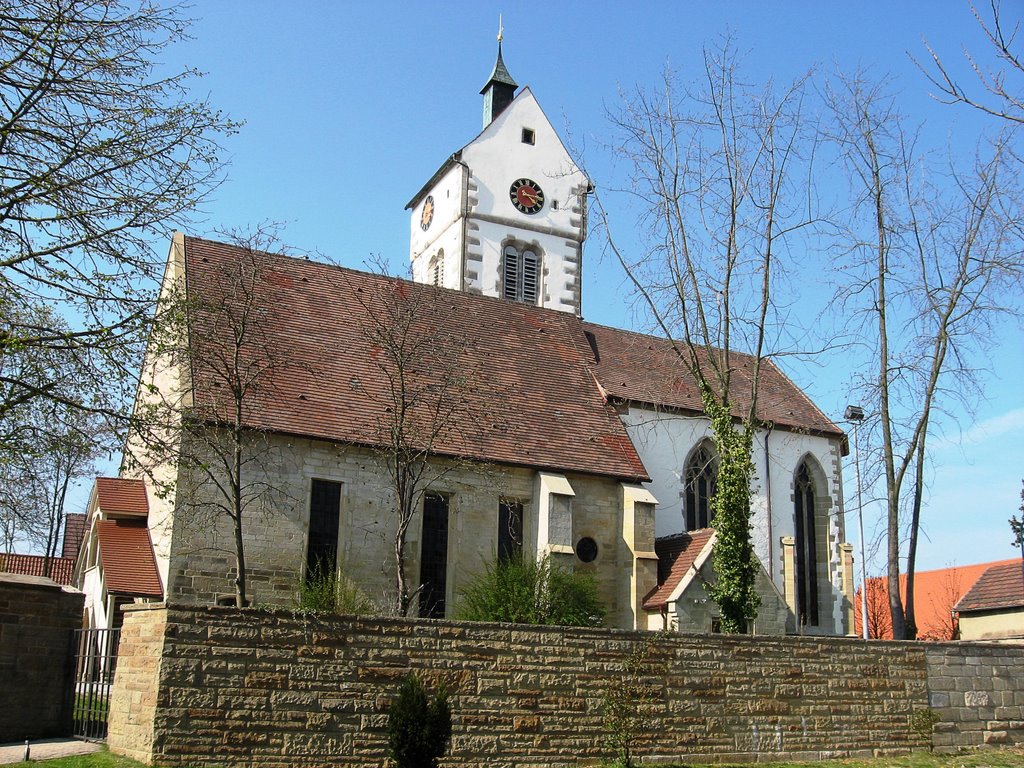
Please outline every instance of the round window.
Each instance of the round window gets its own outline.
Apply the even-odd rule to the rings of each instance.
[[[595,540],[590,537],[585,537],[580,539],[576,546],[576,553],[578,558],[585,563],[590,563],[596,559],[598,552],[598,546]]]

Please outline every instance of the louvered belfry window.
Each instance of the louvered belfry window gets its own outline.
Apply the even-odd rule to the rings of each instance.
[[[507,245],[503,253],[503,295],[506,299],[534,305],[537,304],[539,268],[540,258],[534,250],[517,248],[513,245]]]

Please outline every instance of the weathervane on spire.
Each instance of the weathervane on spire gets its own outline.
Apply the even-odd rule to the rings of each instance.
[[[501,43],[503,39],[503,31],[502,16],[499,12],[499,28],[497,38],[497,42]]]

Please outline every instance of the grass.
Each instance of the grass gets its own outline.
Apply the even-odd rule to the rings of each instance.
[[[1024,748],[996,749],[956,755],[940,755],[924,752],[917,752],[907,756],[856,760],[831,760],[824,763],[760,763],[743,765],[739,768],[750,768],[754,764],[758,768],[806,768],[810,766],[824,766],[831,768],[1024,768]],[[105,750],[87,755],[62,758],[46,761],[46,768],[146,768],[141,763],[115,755]],[[14,764],[16,768],[29,768],[37,763],[33,761]],[[729,766],[719,765],[714,768],[734,768]]]
[[[146,768],[143,764],[127,758],[111,753],[105,750],[84,755],[80,755],[41,761],[20,762],[12,765],[21,768],[29,768],[45,761],[45,768]]]
[[[760,768],[807,768],[811,766],[825,766],[829,768],[1024,768],[1024,748],[990,749],[954,755],[943,755],[926,752],[915,752],[909,755],[898,757],[884,757],[869,759],[838,759],[819,762],[767,762],[737,766],[728,764],[715,766],[715,768]],[[688,768],[688,764],[681,763],[667,768]]]

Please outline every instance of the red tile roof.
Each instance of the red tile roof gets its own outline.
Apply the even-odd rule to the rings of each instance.
[[[656,539],[655,550],[658,555],[658,585],[643,599],[643,609],[650,611],[659,610],[665,606],[673,593],[708,545],[714,534],[714,529],[706,528],[684,533],[676,534]]]
[[[431,369],[448,364],[463,372],[466,382],[453,406],[459,414],[431,443],[432,452],[532,467],[592,473],[643,482],[649,477],[621,421],[605,396],[701,411],[696,391],[663,340],[591,324],[566,313],[386,278],[302,259],[256,253],[263,306],[257,307],[261,348],[277,356],[276,369],[262,373],[262,385],[254,388],[244,417],[251,428],[369,446],[386,444],[389,413],[386,345],[372,338],[383,326],[392,326],[396,306],[413,315],[411,338],[440,337],[433,350],[445,361],[422,360],[413,375],[438,387],[443,382]],[[250,256],[239,247],[189,237],[184,240],[188,296],[200,306],[239,304],[230,295],[231,274]],[[843,435],[776,367],[765,364],[761,414],[782,426],[837,436]],[[197,363],[193,375],[195,403],[200,414],[215,421],[228,405],[225,388],[210,365]],[[216,312],[199,310],[193,315],[192,340],[199,361],[226,350],[227,327]],[[750,358],[736,356],[740,379]],[[255,353],[247,362],[259,363]]]
[[[68,513],[65,517],[65,524],[62,547],[62,556],[73,560],[77,558],[86,530],[87,514]]]
[[[105,585],[108,592],[125,595],[161,598],[163,594],[148,530],[144,520],[97,520],[96,526],[99,542],[100,557]]]
[[[955,626],[950,615],[957,602],[971,589],[986,570],[993,566],[1016,563],[1019,571],[1020,561],[1016,559],[994,562],[952,566],[947,568],[916,572],[915,577],[915,618],[918,629],[918,639],[947,640],[953,639]],[[868,578],[868,591],[869,629],[872,637],[879,639],[892,639],[891,622],[889,615],[886,577]],[[862,602],[859,588],[855,600],[855,631],[858,636],[862,634],[861,614]],[[906,592],[906,574],[900,576],[900,593],[905,601]]]
[[[276,368],[263,374],[263,385],[254,388],[244,417],[249,426],[276,432],[367,445],[387,445],[390,416],[388,344],[374,337],[399,322],[411,323],[407,341],[430,339],[432,343],[410,372],[414,389],[442,388],[446,379],[435,372],[449,365],[466,380],[444,404],[454,410],[438,433],[431,432],[425,407],[417,410],[422,421],[411,435],[435,434],[429,445],[432,452],[510,464],[593,473],[633,480],[648,480],[646,470],[614,409],[607,405],[579,349],[587,347],[578,318],[561,312],[395,280],[302,259],[257,254],[265,306],[259,308],[259,347],[279,356]],[[224,352],[228,328],[217,312],[200,310],[194,315],[192,344],[197,358],[193,374],[195,403],[201,415],[214,419],[228,407],[226,390],[213,369],[217,352]],[[227,278],[248,255],[240,248],[186,237],[187,292],[196,304],[231,304]],[[260,363],[257,349],[246,363]]]
[[[585,323],[583,328],[588,334],[597,359],[595,369],[601,384],[610,396],[626,401],[703,413],[701,398],[694,379],[667,339]],[[841,437],[845,434],[821,412],[801,390],[797,387],[769,360],[762,360],[758,393],[758,417],[777,426],[829,436]],[[733,352],[730,358],[732,374],[733,412],[737,417],[745,417],[750,401],[749,396],[754,360],[751,356]]]
[[[1024,576],[1020,559],[1015,561],[994,565],[988,568],[966,594],[960,599],[955,608],[958,612],[989,611],[1008,608],[1024,608]]]
[[[97,497],[97,503],[100,510],[107,514],[127,514],[148,515],[148,500],[144,482],[140,480],[117,478],[97,477],[95,486]]]
[[[41,577],[45,575],[46,558],[41,555],[27,555],[8,553],[0,553],[0,572],[4,572],[30,576],[37,576]],[[50,578],[59,585],[73,585],[74,558],[50,558]]]

